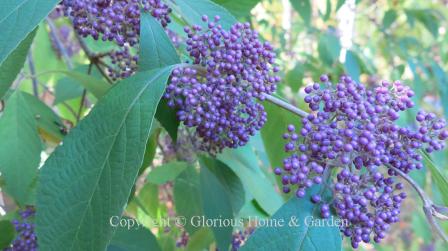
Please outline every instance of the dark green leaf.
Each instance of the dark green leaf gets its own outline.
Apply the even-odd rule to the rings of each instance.
[[[244,204],[245,202],[245,193],[243,185],[238,177],[226,164],[222,162],[217,159],[208,158],[202,155],[200,159],[203,168],[208,168],[215,176],[219,180],[221,184],[224,188],[227,195],[230,199],[233,210],[233,212],[238,213]]]
[[[33,40],[36,33],[37,28],[27,36],[18,46],[5,60],[0,66],[0,99],[2,99],[4,95],[7,91],[15,79],[22,68],[26,59],[29,50]]]
[[[197,171],[193,166],[190,166],[180,174],[176,179],[174,183],[173,193],[174,195],[174,202],[177,215],[180,216],[185,217],[186,223],[185,228],[191,236],[197,229],[191,224],[191,218],[194,216],[199,216],[203,215],[202,204],[199,175]]]
[[[176,251],[177,249],[176,245],[176,241],[172,236],[168,235],[160,237],[159,237],[158,241],[161,247],[161,250],[164,251]]]
[[[261,1],[259,0],[247,0],[243,1],[237,0],[215,0],[213,1],[217,3],[224,7],[237,17],[246,17],[250,15],[250,11]]]
[[[0,249],[4,250],[2,249],[9,247],[11,243],[14,239],[15,235],[15,230],[13,224],[8,220],[3,220],[1,221],[0,222]]]
[[[166,99],[162,99],[158,106],[156,114],[156,118],[168,133],[174,142],[177,142],[177,138],[178,128],[180,124],[180,122],[177,118],[175,110],[171,108],[167,105],[167,101]]]
[[[72,78],[66,77],[64,77],[58,81],[55,87],[55,99],[54,104],[58,104],[66,101],[69,100],[80,97],[82,95],[84,88],[80,85],[78,81]]]
[[[311,5],[310,0],[290,0],[291,3],[294,9],[299,13],[306,25],[310,25],[312,9],[311,10]]]
[[[191,25],[200,25],[207,28],[207,24],[202,21],[201,19],[203,15],[208,15],[211,20],[216,16],[220,16],[221,20],[219,23],[223,26],[224,29],[228,29],[234,24],[238,22],[235,17],[224,8],[210,0],[175,0],[182,13],[182,15],[187,21]]]
[[[142,12],[141,15],[141,26],[139,58],[139,71],[144,71],[153,69],[165,66],[172,65],[180,63],[180,61],[176,51],[165,31],[159,22],[152,16],[148,13]]]
[[[323,16],[324,21],[327,21],[330,17],[332,9],[331,0],[327,0],[326,3],[326,11],[324,17]]]
[[[145,228],[141,227],[137,229],[133,229],[129,230],[126,228],[118,227],[108,247],[107,246],[107,251],[149,251],[147,250],[154,251],[162,251],[155,237],[152,232]]]
[[[295,67],[286,74],[285,81],[288,86],[290,86],[293,92],[297,92],[302,85],[302,83],[304,75],[304,68],[302,64],[301,63],[297,63]]]
[[[170,162],[166,164],[156,167],[148,174],[147,178],[148,182],[155,184],[160,185],[173,180],[188,167],[189,164],[185,162],[179,162],[173,161],[175,162]]]
[[[0,36],[0,65],[5,61],[9,54],[11,54],[28,35],[39,23],[42,19],[46,17],[56,4],[61,0],[2,0],[2,5],[0,9],[0,31],[2,32],[2,36]]]
[[[361,72],[360,66],[358,60],[359,60],[355,53],[351,51],[347,51],[346,56],[345,64],[344,65],[346,73],[350,76],[356,81],[359,82],[359,79]]]
[[[211,171],[201,163],[202,169],[201,167],[200,180],[204,215],[206,219],[214,220],[215,219],[220,219],[231,222],[234,217],[230,199],[224,187]],[[214,225],[211,227],[217,243],[217,247],[221,250],[228,250],[231,241],[233,229],[231,223],[227,226]],[[203,163],[203,159],[199,161]]]
[[[245,146],[235,149],[227,149],[223,151],[224,152],[217,157],[233,170],[243,182],[247,189],[253,196],[265,211],[272,214],[282,205],[283,201],[280,195],[275,191],[275,187],[266,176],[260,168],[258,163],[258,159],[251,147],[249,143]]]
[[[65,74],[66,76],[71,78],[75,80],[81,85],[93,94],[96,98],[100,98],[110,89],[111,85],[104,81],[95,77],[80,72],[74,71],[53,71],[50,73],[58,73]]]
[[[148,72],[141,72],[115,85],[109,93],[104,96],[86,117],[66,136],[62,145],[58,147],[42,167],[38,191],[36,227],[40,249],[47,250],[104,250],[113,235],[113,230],[109,223],[109,217],[121,215],[130,193],[143,159],[144,149],[149,136],[154,115],[159,101],[164,92],[165,85],[173,67],[167,67]]]
[[[395,21],[398,15],[397,15],[396,11],[391,9],[392,10],[388,10],[384,15],[383,20],[383,28],[387,30]]]
[[[337,251],[341,250],[341,237],[339,229],[336,225],[332,227],[327,225],[318,226],[310,224],[312,216],[314,220],[323,220],[318,216],[319,206],[314,204],[310,200],[311,194],[319,193],[320,187],[316,186],[309,190],[305,198],[299,199],[294,196],[271,217],[279,222],[283,221],[283,226],[275,227],[270,226],[259,228],[255,231],[249,239],[241,249],[241,251],[248,251],[252,250],[261,251],[281,250],[290,251],[319,251],[323,250],[328,251]],[[297,226],[292,220],[296,219]],[[330,221],[321,224],[330,224]]]
[[[15,91],[6,103],[6,107],[0,121],[0,170],[6,184],[5,191],[17,201],[21,205],[26,204],[30,198],[30,191],[37,174],[37,170],[40,163],[40,156],[42,148],[42,144],[38,134],[36,121],[31,108],[26,100],[25,94],[19,91]]]

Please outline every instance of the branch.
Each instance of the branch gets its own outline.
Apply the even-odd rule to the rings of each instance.
[[[441,238],[446,242],[448,242],[448,238],[438,223],[435,218],[447,221],[448,217],[442,213],[448,209],[441,206],[435,205],[428,195],[415,183],[412,178],[400,170],[395,168],[391,166],[387,166],[396,172],[400,176],[408,182],[417,192],[419,196],[423,202],[423,210],[427,219],[432,227]]]
[[[62,57],[70,70],[73,69],[73,64],[69,55],[68,54],[66,49],[60,39],[57,33],[57,29],[54,23],[51,19],[52,18],[47,17],[46,20],[50,28],[50,34],[54,41],[57,48],[60,52],[62,56]]]
[[[33,60],[31,51],[29,51],[28,54],[28,64],[31,75],[35,75],[35,68]],[[39,97],[38,88],[38,81],[36,77],[31,77],[32,83],[32,87],[33,93],[35,97]]]

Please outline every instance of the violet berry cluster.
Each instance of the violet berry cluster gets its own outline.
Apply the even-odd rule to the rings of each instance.
[[[218,23],[220,18],[216,16],[213,20],[209,20],[207,16],[202,16],[206,28],[196,25],[184,29],[188,37],[186,41],[187,50],[193,61],[193,65],[178,68],[174,70],[164,98],[168,99],[168,105],[177,109],[177,116],[186,126],[195,128],[197,136],[200,140],[200,149],[212,153],[216,153],[227,147],[234,148],[244,145],[248,142],[250,136],[254,135],[266,123],[266,113],[263,106],[256,101],[264,100],[264,95],[274,92],[280,79],[276,74],[279,69],[274,65],[275,55],[273,48],[268,42],[261,42],[257,33],[251,29],[248,23],[235,23],[228,31]]]
[[[24,210],[19,211],[20,220],[15,219],[12,222],[14,226],[17,233],[15,238],[12,243],[10,247],[3,249],[5,251],[34,251],[38,250],[37,239],[36,235],[34,231],[34,224],[31,219],[35,216],[35,211],[34,207],[29,206]]]
[[[188,244],[189,240],[189,236],[188,232],[184,231],[182,231],[182,233],[180,237],[180,238],[177,239],[176,243],[176,247],[179,248],[185,248]]]
[[[63,0],[62,4],[65,14],[71,18],[75,29],[81,36],[85,37],[90,36],[96,40],[101,39],[104,41],[113,41],[120,46],[127,44],[131,46],[138,44],[140,29],[140,5],[146,11],[150,13],[165,27],[171,21],[169,16],[171,9],[160,0],[93,0]]]
[[[414,105],[411,99],[414,94],[410,88],[397,81],[392,83],[385,81],[369,89],[346,76],[341,77],[339,82],[335,85],[330,82],[327,76],[321,76],[321,81],[305,88],[306,95],[304,101],[309,104],[312,113],[302,119],[302,128],[297,131],[293,125],[289,125],[283,138],[288,141],[285,146],[285,151],[291,154],[283,162],[283,168],[275,168],[274,173],[282,176],[283,191],[288,194],[293,188],[297,197],[305,197],[306,189],[314,185],[331,181],[331,168],[343,168],[331,188],[335,199],[332,203],[326,202],[318,194],[311,197],[312,202],[320,204],[322,217],[329,217],[332,207],[340,218],[348,220],[350,226],[340,229],[351,238],[353,247],[357,247],[360,242],[369,242],[372,235],[374,241],[378,242],[383,238],[390,224],[398,221],[399,207],[406,194],[397,191],[402,189],[402,183],[394,183],[392,176],[396,176],[395,168],[405,173],[422,168],[422,151],[432,152],[443,149],[448,135],[445,120],[437,118],[433,113],[419,112],[416,117],[416,128],[398,126],[396,122],[399,118],[399,112],[412,108]]]

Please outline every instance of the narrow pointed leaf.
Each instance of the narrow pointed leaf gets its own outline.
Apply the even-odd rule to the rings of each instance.
[[[140,21],[141,23],[140,45],[139,66],[139,71],[144,71],[180,63],[180,61],[176,51],[165,31],[158,21],[154,17],[147,13],[142,12]]]
[[[41,250],[104,250],[112,237],[114,230],[109,223],[110,216],[121,216],[143,160],[146,143],[149,137],[153,119],[158,103],[164,91],[165,85],[172,68],[168,67],[147,72],[142,72],[117,84],[109,93],[102,98],[85,119],[65,137],[63,142],[50,157],[42,168],[38,187],[36,229]]]
[[[220,16],[221,19],[219,23],[224,27],[222,28],[228,29],[237,22],[236,18],[228,11],[226,9],[210,0],[177,0],[176,2],[182,14],[187,21],[190,25],[199,25],[207,27],[207,24],[201,20],[202,17],[205,13],[211,20],[216,16]]]

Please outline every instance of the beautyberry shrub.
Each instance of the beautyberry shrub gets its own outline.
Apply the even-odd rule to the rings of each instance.
[[[257,32],[250,29],[250,24],[235,23],[229,30],[224,30],[218,22],[220,17],[216,16],[212,22],[205,15],[202,20],[209,26],[205,30],[197,25],[183,29],[187,34],[187,50],[194,63],[174,70],[171,80],[164,96],[168,101],[168,105],[178,109],[177,116],[186,126],[195,128],[197,136],[200,140],[200,149],[212,153],[217,153],[227,147],[234,148],[245,145],[248,141],[250,136],[254,135],[266,122],[266,113],[262,105],[257,102],[264,100],[264,95],[274,92],[280,79],[276,74],[279,70],[275,65],[275,54],[271,45],[267,42],[260,42]]]

